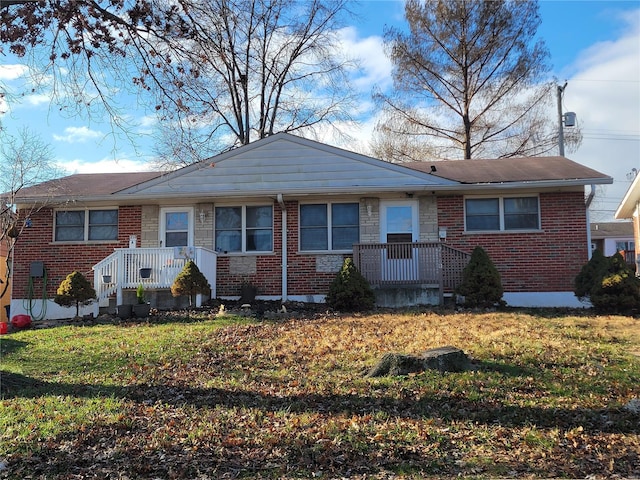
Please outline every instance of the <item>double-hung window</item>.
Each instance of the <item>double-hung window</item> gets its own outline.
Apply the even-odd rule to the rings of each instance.
[[[352,244],[359,242],[359,203],[331,203],[329,204],[306,204],[300,205],[300,251],[325,251],[330,250],[347,251],[352,249]]]
[[[216,250],[220,252],[271,252],[273,248],[273,207],[270,205],[262,206],[224,206],[215,208],[215,242]]]
[[[524,197],[465,198],[465,225],[466,231],[503,231],[526,230],[536,230],[540,228],[539,200],[537,196],[528,196]]]
[[[54,240],[62,242],[69,241],[106,241],[117,240],[118,236],[118,209],[99,210],[95,210],[59,210],[55,212],[55,227]]]

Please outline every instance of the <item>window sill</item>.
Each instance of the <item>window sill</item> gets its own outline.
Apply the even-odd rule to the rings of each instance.
[[[317,250],[303,251],[299,250],[298,253],[300,255],[337,255],[352,254],[354,250]]]
[[[473,231],[464,231],[463,234],[466,235],[494,235],[496,234],[501,235],[508,234],[506,235],[521,234],[529,234],[544,233],[544,229],[523,229],[521,230],[495,230]]]
[[[84,246],[89,245],[99,245],[120,244],[119,240],[98,240],[76,241],[55,241],[55,240],[49,243],[51,245],[80,245]]]
[[[248,256],[271,256],[275,254],[275,251],[248,252],[235,252],[215,251],[219,257]]]

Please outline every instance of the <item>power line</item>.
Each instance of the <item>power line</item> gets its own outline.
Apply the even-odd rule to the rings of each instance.
[[[571,81],[572,83],[577,82],[596,82],[617,83],[640,83],[640,80],[626,80],[604,79],[576,79],[572,78]]]
[[[620,141],[640,141],[640,136],[627,136],[630,138],[626,138],[622,136],[616,136],[594,135],[583,135],[584,140],[585,139],[605,140]]]

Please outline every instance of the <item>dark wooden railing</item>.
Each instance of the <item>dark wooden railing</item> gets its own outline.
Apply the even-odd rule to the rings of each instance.
[[[636,263],[636,254],[635,250],[623,250],[619,252],[623,255],[623,256],[627,264],[634,267],[635,269]]]
[[[353,248],[355,265],[372,286],[427,285],[438,287],[444,292],[452,292],[461,282],[463,269],[469,262],[470,254],[438,242],[413,242],[411,243],[388,243],[354,244]]]

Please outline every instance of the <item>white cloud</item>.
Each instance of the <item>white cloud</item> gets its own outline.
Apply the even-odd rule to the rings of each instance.
[[[98,131],[92,130],[87,127],[83,126],[84,127],[68,127],[64,129],[65,135],[60,135],[54,134],[53,136],[54,140],[62,142],[71,143],[80,143],[96,139],[101,138],[105,135],[103,133]]]
[[[6,81],[15,80],[23,76],[27,73],[29,69],[26,65],[14,64],[8,65],[0,65],[0,80]]]
[[[24,101],[27,105],[32,106],[46,105],[51,103],[51,96],[46,94],[33,94],[24,96]]]
[[[640,9],[620,17],[626,22],[619,38],[595,44],[583,52],[573,66],[576,73],[569,79],[564,98],[565,111],[573,111],[577,113],[584,137],[583,143],[578,151],[570,155],[572,159],[613,177],[614,184],[600,189],[595,204],[594,221],[613,221],[613,212],[624,195],[630,183],[626,176],[633,167],[640,170]]]
[[[150,171],[154,169],[145,161],[125,158],[114,159],[112,158],[104,158],[94,162],[88,162],[83,159],[76,159],[58,162],[59,167],[65,170],[68,174],[87,173],[114,173]]]
[[[387,88],[391,83],[391,78],[392,64],[388,58],[384,53],[382,36],[372,36],[360,38],[357,29],[353,27],[342,28],[339,34],[341,45],[345,52],[351,57],[359,60],[360,69],[354,77],[353,82],[356,89],[366,93],[370,93],[373,87],[377,86],[383,89]]]
[[[158,120],[157,116],[150,115],[146,115],[142,117],[141,117],[139,121],[139,126],[142,127],[153,127],[158,124]]]

